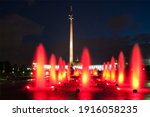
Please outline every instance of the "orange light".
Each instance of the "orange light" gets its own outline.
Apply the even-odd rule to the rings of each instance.
[[[59,64],[58,77],[59,82],[60,81],[64,80],[64,77],[66,75],[65,68],[65,63],[62,58],[63,57],[60,57],[58,62]],[[65,75],[64,74],[65,71]]]
[[[111,64],[110,73],[111,77],[110,75],[111,78],[111,81],[114,81],[115,79],[115,58],[113,56],[111,59]]]
[[[111,74],[111,80],[114,81],[115,79],[115,71],[112,71]]]
[[[62,74],[63,79],[67,78],[66,77],[66,71],[63,71]]]
[[[124,75],[122,71],[121,73],[119,73],[118,83],[121,84],[123,84],[124,80]]]
[[[98,72],[95,68],[93,71],[93,75],[96,76],[98,76]]]
[[[79,76],[79,74],[80,74],[78,69],[75,69],[74,72],[74,76]]]
[[[104,62],[103,66],[103,70],[102,77],[105,78],[106,74],[106,66]]]
[[[109,70],[106,71],[106,75],[105,79],[108,80],[109,80],[110,76],[110,74]]]
[[[103,70],[103,79],[106,75],[106,72],[107,71]]]
[[[88,74],[84,72],[82,76],[82,82],[84,86],[86,86],[88,82],[87,79],[88,81]]]
[[[59,71],[58,76],[59,81],[62,81],[62,75]]]
[[[134,89],[138,89],[139,87],[138,77],[135,73],[132,78],[132,88]]]

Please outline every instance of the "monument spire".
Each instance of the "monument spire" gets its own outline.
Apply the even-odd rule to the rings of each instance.
[[[72,6],[70,6],[70,11],[69,15],[70,23],[70,42],[69,55],[69,63],[72,64],[73,62],[73,19]]]

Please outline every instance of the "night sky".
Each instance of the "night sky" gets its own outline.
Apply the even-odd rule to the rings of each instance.
[[[74,21],[74,59],[81,57],[82,49],[86,46],[89,50],[91,55],[92,63],[95,64],[100,64],[108,60],[113,56],[117,59],[118,55],[121,50],[123,51],[127,59],[130,58],[131,50],[134,43],[138,42],[141,48],[142,53],[144,58],[150,58],[150,1],[136,0],[123,0],[119,2],[118,0],[64,0],[0,0],[0,61],[9,61],[13,64],[25,64],[29,65],[33,62],[34,55],[36,48],[39,43],[43,43],[44,46],[47,53],[48,60],[50,56],[53,52],[56,56],[57,60],[61,55],[67,62],[69,58],[69,16],[68,18],[70,4],[73,8]]]

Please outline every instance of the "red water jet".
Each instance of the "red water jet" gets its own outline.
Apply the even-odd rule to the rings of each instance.
[[[106,67],[106,73],[105,80],[110,80],[110,64],[111,63],[107,62]]]
[[[111,71],[110,69],[111,75],[111,81],[115,81],[116,76],[115,69],[115,58],[113,56],[111,59]]]
[[[95,67],[95,69],[93,69],[93,76],[98,76],[98,71]]]
[[[142,57],[139,45],[137,44],[135,44],[132,51],[131,61],[130,65],[131,64],[130,68],[131,74],[131,79],[132,89],[134,90],[138,90],[138,89],[143,87],[144,83],[144,79],[145,80],[143,76],[144,76],[144,74],[142,68],[143,68]]]
[[[90,81],[90,76],[89,67],[91,63],[90,56],[89,52],[87,48],[84,48],[82,54],[81,58],[82,70],[83,70],[82,73],[82,85],[85,87],[89,86],[90,84],[89,85]]]
[[[35,73],[35,79],[36,85],[35,83],[36,88],[44,88],[45,86],[45,73],[44,66],[46,62],[46,55],[44,47],[42,44],[39,44],[37,48],[35,56],[35,60],[37,63],[37,67]]]
[[[70,79],[71,72],[70,71],[70,64],[68,64],[67,77],[68,82]]]
[[[102,77],[105,78],[106,74],[106,66],[105,61],[103,65],[103,70]]]
[[[62,81],[63,77],[62,75],[63,69],[63,61],[62,57],[60,57],[58,62],[59,66],[58,75],[58,80],[61,81]]]
[[[66,71],[65,67],[66,63],[64,59],[62,62],[62,80],[66,80]]]
[[[57,80],[56,77],[56,68],[55,70],[56,62],[56,58],[54,54],[52,54],[50,58],[50,66],[51,64],[50,73],[50,82],[53,84],[55,84]]]
[[[73,73],[73,77],[74,76],[78,77],[80,74],[79,69],[75,68]]]
[[[125,67],[124,62],[124,55],[122,51],[121,51],[119,55],[118,62],[118,84],[121,85],[124,83],[124,71]]]

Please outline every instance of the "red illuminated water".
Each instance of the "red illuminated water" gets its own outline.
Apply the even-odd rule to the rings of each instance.
[[[61,81],[63,80],[63,74],[62,76],[63,70],[63,60],[61,56],[58,61],[59,66],[58,75],[58,80]]]
[[[34,92],[33,97],[34,100],[46,100],[46,96],[45,92]]]
[[[103,70],[102,77],[105,78],[106,74],[106,66],[105,61],[103,65]]]
[[[62,62],[62,80],[66,81],[66,71],[65,67],[66,63],[64,59]]]
[[[95,69],[93,69],[93,76],[98,76],[98,71],[95,67]]]
[[[56,62],[56,58],[54,54],[52,54],[50,58],[50,66],[51,64],[50,73],[50,80],[51,84],[55,84],[57,81],[57,80],[56,77],[57,79],[56,74],[56,68],[55,70]]]
[[[111,71],[110,69],[111,75],[111,81],[115,81],[116,76],[115,69],[115,58],[113,56],[111,59]]]
[[[124,78],[125,74],[124,69],[125,69],[124,60],[124,55],[122,51],[119,53],[118,64],[118,84],[121,85],[124,83]]]
[[[91,65],[91,61],[89,52],[87,48],[84,48],[82,54],[81,58],[82,70],[82,86],[85,87],[89,86],[90,84],[90,77],[89,66]]]
[[[125,65],[123,52],[120,52],[118,59],[118,74],[116,74],[115,58],[113,57],[111,58],[111,62],[108,62],[104,63],[103,68],[103,77],[106,80],[102,80],[98,78],[101,75],[96,68],[92,70],[88,68],[91,64],[91,61],[89,52],[87,48],[84,48],[82,53],[81,60],[82,69],[76,68],[74,70],[73,75],[71,70],[70,69],[70,65],[68,65],[68,69],[66,72],[65,66],[66,64],[64,60],[60,57],[58,62],[59,68],[57,72],[55,68],[56,66],[56,58],[54,54],[51,55],[49,62],[51,66],[50,71],[50,85],[47,85],[49,83],[46,79],[45,72],[47,68],[44,69],[44,65],[46,64],[46,54],[44,48],[42,44],[40,44],[37,48],[36,52],[35,59],[37,63],[35,77],[36,87],[34,88],[33,89],[31,85],[27,85],[26,88],[27,89],[35,92],[34,99],[48,99],[46,98],[53,99],[64,99],[64,97],[69,99],[70,97],[73,99],[95,99],[95,97],[101,96],[103,96],[103,98],[110,99],[114,99],[113,93],[121,95],[121,96],[120,100],[122,97],[128,97],[130,96],[126,96],[126,93],[131,93],[131,88],[127,86],[129,85],[124,83],[125,73]],[[142,58],[138,44],[135,44],[133,48],[131,61],[129,78],[131,78],[131,79],[132,89],[137,90],[142,87],[143,87],[144,83],[144,74],[143,69]],[[119,85],[120,85],[124,84],[125,85],[121,86],[115,85],[117,84],[109,81],[116,81],[116,77]],[[72,96],[72,92],[77,93],[77,95]],[[111,94],[110,98],[109,95],[107,98],[107,93]],[[58,81],[58,85],[51,85],[52,84],[56,84]],[[137,97],[139,96],[133,94],[133,96]],[[90,77],[92,76],[99,76],[97,77]],[[69,80],[71,81],[66,83],[66,81],[70,81]],[[137,99],[142,99],[140,98],[134,98]],[[71,75],[75,76],[77,77],[71,77],[73,76]],[[100,96],[99,96],[99,93],[101,93]],[[80,86],[80,82],[81,80],[81,84]],[[80,89],[77,88],[79,87]],[[122,95],[123,92],[123,96]]]
[[[70,74],[71,76],[70,69],[70,64],[68,64],[67,75],[67,79],[69,82],[70,78]]]
[[[37,66],[35,76],[35,83],[36,81],[35,87],[37,88],[41,88],[39,89],[44,88],[45,88],[45,73],[44,66],[46,62],[46,55],[45,50],[42,44],[39,44],[36,51],[35,57],[36,63],[37,61]]]
[[[111,63],[107,62],[106,67],[106,73],[105,80],[110,80],[110,64]]]
[[[143,69],[142,57],[139,45],[137,44],[135,44],[132,51],[131,61],[130,66],[131,76],[131,80],[132,88],[133,90],[137,90],[143,87],[144,83],[144,79],[145,81],[144,76],[145,76],[142,67]]]
[[[79,69],[75,68],[74,71],[73,76],[74,76],[78,77],[80,74],[80,73]]]

